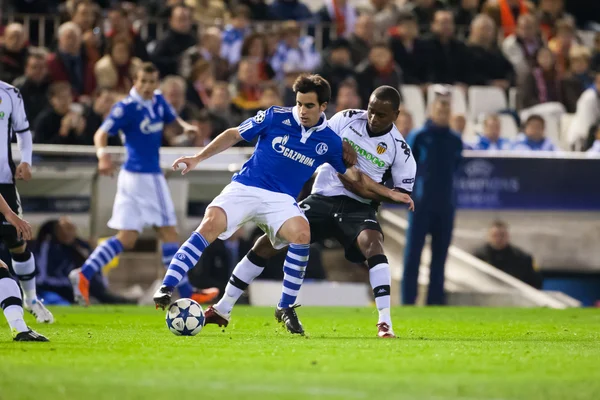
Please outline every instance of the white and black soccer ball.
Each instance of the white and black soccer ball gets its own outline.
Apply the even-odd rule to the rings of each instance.
[[[178,336],[195,336],[201,331],[204,325],[205,319],[203,311],[200,305],[194,300],[188,298],[184,298],[176,301],[170,305],[166,314],[166,320],[167,326],[172,333]]]

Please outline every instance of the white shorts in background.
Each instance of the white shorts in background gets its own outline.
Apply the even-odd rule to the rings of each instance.
[[[278,237],[277,234],[282,225],[289,219],[298,216],[306,219],[294,198],[289,195],[241,184],[237,182],[231,182],[224,189],[206,208],[219,207],[225,211],[227,218],[227,230],[218,237],[222,240],[226,240],[238,230],[244,224],[251,221],[257,224],[259,228],[266,233],[275,249],[280,249],[287,246],[288,242]]]
[[[175,211],[166,180],[162,174],[140,173],[129,172],[123,169],[119,172],[117,188],[117,192],[114,203],[112,216],[107,225],[112,229],[121,230],[134,230],[140,232],[147,226],[155,227],[176,226],[177,222]]]

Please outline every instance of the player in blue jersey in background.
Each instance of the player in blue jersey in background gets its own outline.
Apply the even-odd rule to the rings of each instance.
[[[157,90],[159,83],[159,74],[157,69],[152,63],[144,63],[137,72],[133,87],[127,97],[113,106],[110,114],[95,134],[94,141],[99,162],[99,174],[112,176],[114,171],[112,160],[106,149],[108,137],[122,133],[125,138],[125,146],[127,153],[127,160],[119,173],[117,194],[114,201],[112,217],[108,223],[109,228],[118,230],[117,234],[98,246],[86,261],[81,269],[73,270],[69,276],[73,287],[75,298],[82,305],[89,305],[89,281],[97,273],[116,256],[125,250],[132,249],[144,227],[151,226],[155,228],[162,243],[163,262],[167,268],[179,246],[175,210],[166,181],[160,168],[159,151],[163,138],[163,131],[167,134],[175,132],[196,132],[196,128],[177,117],[174,110]],[[179,282],[178,288],[182,297],[193,297],[193,289],[187,278]]]
[[[344,174],[353,180],[364,180],[364,184],[376,191],[387,190],[360,173],[354,168],[347,169],[344,160],[344,148],[341,138],[329,128],[324,114],[331,92],[328,82],[318,75],[302,75],[296,81],[293,87],[296,97],[296,106],[292,108],[272,107],[243,122],[239,127],[226,130],[196,155],[177,159],[172,166],[177,169],[180,164],[185,164],[184,174],[193,169],[199,163],[231,147],[243,139],[249,141],[258,138],[254,153],[233,178],[231,183],[209,204],[201,225],[181,247],[172,261],[161,288],[155,293],[154,300],[157,307],[165,308],[170,304],[172,292],[187,272],[197,264],[205,248],[216,239],[227,239],[244,223],[253,221],[266,233],[274,248],[281,249],[289,245],[284,272],[284,288],[291,288],[292,292],[284,290],[277,309],[280,319],[296,319],[294,308],[296,297],[293,290],[301,285],[308,261],[310,241],[310,228],[306,218],[296,202],[296,198],[304,184],[313,174],[318,166],[328,162],[339,174]],[[207,322],[213,319],[229,319],[212,309],[205,314]],[[356,153],[348,145],[347,163],[353,166],[356,162]]]

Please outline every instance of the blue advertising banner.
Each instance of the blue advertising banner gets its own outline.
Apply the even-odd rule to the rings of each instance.
[[[463,209],[552,210],[576,211],[591,210],[600,210],[600,159],[552,158],[486,157],[471,157],[467,156],[456,176],[455,187],[457,194],[458,207]]]

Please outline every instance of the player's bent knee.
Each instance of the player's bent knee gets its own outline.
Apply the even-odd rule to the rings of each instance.
[[[220,234],[227,230],[227,217],[225,211],[219,207],[209,207],[197,231],[199,233],[210,243],[217,239]]]
[[[252,249],[253,252],[258,256],[264,259],[269,259],[281,251],[274,249],[270,241],[267,236],[268,235],[263,235],[257,240]]]

